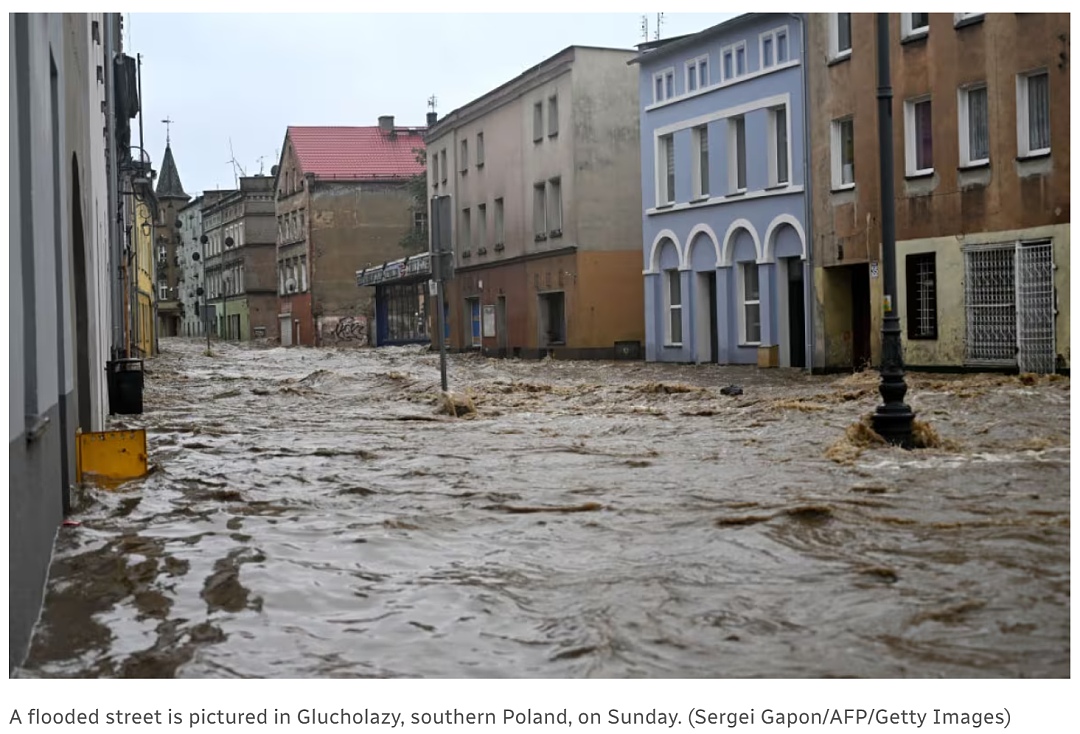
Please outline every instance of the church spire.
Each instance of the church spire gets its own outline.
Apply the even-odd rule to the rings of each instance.
[[[171,149],[171,144],[167,142],[156,190],[157,198],[171,197],[182,198],[186,200],[191,198],[183,190]]]

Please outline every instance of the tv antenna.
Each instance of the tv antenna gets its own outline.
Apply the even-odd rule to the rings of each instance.
[[[245,171],[235,158],[232,144],[230,136],[229,141],[230,159],[228,162],[233,166],[234,176],[234,186],[238,189],[238,176],[246,177],[247,175]]]
[[[264,166],[265,156],[260,156],[257,160],[260,162],[259,176],[264,176]]]
[[[436,112],[437,104],[437,96],[433,95],[427,99],[427,105],[431,112]]]
[[[661,29],[663,22],[664,17],[664,13],[660,12],[662,13],[657,13],[657,17],[655,35],[655,40],[660,40],[661,34]]]
[[[649,23],[647,14],[643,14],[641,17],[641,25],[640,27],[642,35],[643,42],[648,42],[649,38]]]

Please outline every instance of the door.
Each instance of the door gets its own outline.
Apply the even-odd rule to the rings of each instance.
[[[498,355],[501,359],[507,357],[508,342],[506,330],[506,296],[500,296],[497,298],[496,311],[496,331]]]
[[[790,366],[803,369],[806,367],[805,302],[802,261],[798,258],[789,258],[788,262],[787,301]]]
[[[697,363],[718,362],[718,328],[716,310],[716,270],[708,272],[696,272],[695,319],[695,340],[697,347]]]
[[[852,303],[852,366],[857,372],[871,365],[872,356],[871,351],[871,309],[869,276],[868,265],[850,266]]]
[[[291,315],[285,315],[283,316],[279,316],[279,331],[281,338],[281,345],[285,347],[292,346],[293,342],[292,337],[293,336]]]
[[[482,324],[480,302],[479,298],[468,298],[469,306],[471,333],[471,346],[479,349],[482,345],[482,334],[481,330]]]

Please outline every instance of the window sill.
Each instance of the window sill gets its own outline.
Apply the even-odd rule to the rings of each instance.
[[[985,20],[985,14],[979,14],[979,15],[958,20],[954,22],[954,28],[959,29],[981,23]]]
[[[747,189],[739,189],[728,193],[727,195],[728,197],[741,196],[745,195],[747,193]]]
[[[534,144],[542,143],[543,139],[544,139],[542,135],[541,137],[535,137],[533,140]]]
[[[664,210],[673,208],[675,206],[675,202],[671,201],[673,202],[668,202],[663,204],[659,204],[654,208],[657,210]]]
[[[961,172],[972,171],[984,169],[988,169],[990,166],[990,160],[986,160],[960,165],[957,170]]]
[[[682,349],[683,345],[682,343],[667,343],[663,345],[665,349]]]
[[[905,45],[927,40],[929,33],[929,29],[924,29],[922,30],[915,31],[901,39],[901,45]]]
[[[846,184],[842,184],[831,188],[831,193],[835,194],[854,190],[856,186],[855,183],[850,183]]]
[[[690,202],[691,204],[707,201],[709,200],[710,196],[707,192],[691,199]]]
[[[1047,158],[1051,156],[1051,150],[1047,149],[1048,150],[1039,151],[1022,155],[1016,157],[1016,161],[1021,162],[1037,160]]]
[[[833,66],[850,60],[851,56],[851,51],[850,49],[830,58],[827,63],[827,66]]]
[[[916,180],[930,178],[935,174],[934,169],[927,169],[905,174],[905,180]]]
[[[737,346],[741,348],[757,348],[761,346],[761,341],[757,342],[740,342]]]
[[[771,184],[763,189],[767,191],[771,191],[785,189],[790,187],[790,182],[782,182],[784,183]]]
[[[561,237],[563,233],[561,229],[555,229],[548,232],[548,237],[552,239],[556,238]]]
[[[548,138],[551,139],[558,137],[558,132],[553,132],[555,133],[550,133],[548,134]]]
[[[936,334],[932,336],[920,336],[908,335],[908,341],[935,341],[939,338]]]
[[[484,167],[484,163],[478,163],[477,162],[476,167],[478,170],[483,168]]]

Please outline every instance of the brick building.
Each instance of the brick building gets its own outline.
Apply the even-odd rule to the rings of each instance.
[[[159,205],[154,247],[158,327],[159,336],[180,336],[183,309],[180,288],[182,270],[179,254],[181,243],[181,234],[177,226],[180,212],[191,198],[183,190],[171,147],[171,143],[168,139],[157,184],[156,193]]]
[[[356,271],[402,256],[401,242],[414,227],[415,202],[408,186],[409,179],[425,170],[418,157],[424,146],[423,127],[395,127],[393,116],[383,116],[374,127],[288,127],[275,177],[277,228],[277,271],[279,327],[282,345],[366,345],[368,325],[374,319],[374,287],[357,288]]]

